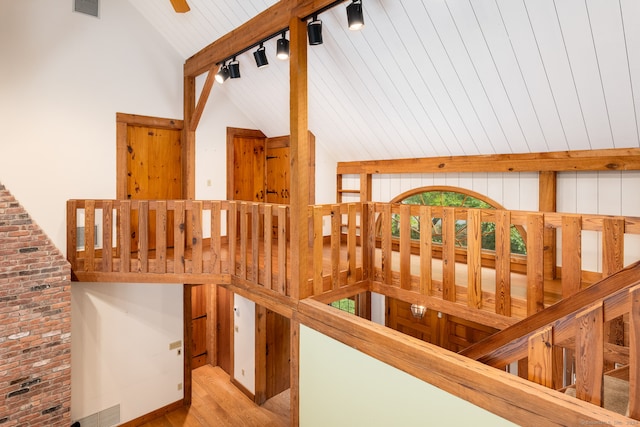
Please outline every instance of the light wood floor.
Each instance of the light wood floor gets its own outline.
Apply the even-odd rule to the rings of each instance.
[[[240,391],[230,383],[229,376],[221,368],[205,365],[194,370],[192,378],[192,404],[189,409],[182,408],[169,413],[164,416],[143,425],[145,427],[219,427],[231,426],[259,427],[268,426],[275,427],[286,426],[290,425],[290,397],[288,390],[270,399],[262,406],[258,406]]]

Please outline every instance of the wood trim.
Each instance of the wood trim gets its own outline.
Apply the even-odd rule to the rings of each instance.
[[[249,391],[245,386],[238,382],[235,378],[231,378],[230,381],[233,385],[237,388],[251,400],[255,402],[255,398],[254,394]]]
[[[427,173],[498,172],[580,171],[617,171],[640,170],[640,148],[586,150],[539,153],[459,156],[407,159],[381,160],[342,162],[337,163],[337,174],[394,174]]]
[[[120,427],[138,427],[150,422],[178,409],[182,408],[184,406],[183,400],[179,400],[163,407],[155,410],[142,416],[126,422],[120,424]]]
[[[408,336],[396,331],[346,313],[338,312],[314,300],[304,300],[299,303],[298,318],[301,323],[383,362],[457,396],[463,388],[465,400],[520,425],[577,425],[604,420],[625,424],[629,418],[611,412],[499,370],[488,369],[486,366],[436,346]]]
[[[184,121],[176,119],[164,118],[123,113],[118,112],[116,115],[116,123],[123,123],[132,126],[140,126],[180,130],[184,129]]]

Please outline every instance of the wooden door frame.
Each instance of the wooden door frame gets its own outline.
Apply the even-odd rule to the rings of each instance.
[[[128,151],[127,142],[127,130],[128,126],[141,126],[183,131],[184,127],[184,121],[175,119],[162,118],[122,113],[116,113],[116,199],[121,200],[127,200],[127,155]],[[186,145],[186,139],[183,134],[181,139],[182,151],[182,168],[183,172],[182,179],[182,188],[183,198],[187,198],[195,193],[195,177],[193,175],[195,168],[193,159],[185,154],[192,151]]]

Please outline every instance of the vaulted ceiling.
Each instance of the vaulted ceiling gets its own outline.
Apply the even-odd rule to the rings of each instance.
[[[635,147],[640,146],[638,119],[640,103],[640,0],[363,0],[365,27],[357,32],[347,30],[345,2],[321,14],[324,44],[309,47],[309,126],[319,143],[339,161],[373,159]],[[168,0],[129,0],[158,29],[185,59],[274,4],[274,0],[188,0],[191,12],[176,15]],[[209,103],[225,98],[245,111],[262,131],[271,137],[288,133],[289,107],[288,64],[275,58],[276,37],[266,43],[269,67],[257,70],[251,50],[238,56],[242,77],[214,86]]]

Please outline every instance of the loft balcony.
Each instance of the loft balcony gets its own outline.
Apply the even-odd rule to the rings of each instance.
[[[498,381],[485,371],[458,380],[472,388],[491,377],[492,391],[503,403],[517,407],[513,420],[539,405],[557,405],[558,411],[545,417],[576,421],[587,407],[593,416],[622,421],[629,419],[602,408],[603,383],[608,375],[627,380],[630,417],[639,419],[636,334],[614,342],[606,331],[620,322],[630,331],[637,331],[638,264],[623,269],[625,246],[637,246],[640,218],[387,204],[373,202],[309,206],[308,258],[295,265],[291,259],[289,207],[251,202],[178,200],[71,200],[67,202],[68,256],[75,281],[221,284],[251,295],[288,315],[295,310],[301,321],[368,353],[455,394],[451,381],[436,381],[427,363],[415,365],[414,357],[436,358],[446,367],[460,364],[439,350],[433,350],[411,337],[402,338],[395,331],[337,311],[326,304],[370,291],[501,331],[460,352],[471,359],[470,372],[478,369],[471,358],[496,368],[498,378],[514,363],[524,367],[520,373],[537,391],[530,402],[517,401],[523,385],[519,380]],[[405,347],[411,356],[405,362],[363,344],[357,333],[344,335],[340,326],[369,335],[384,348]],[[550,265],[543,235],[555,231],[559,236],[555,256],[562,266]],[[527,255],[512,254],[509,242],[512,228],[522,231]],[[496,232],[494,249],[483,249],[482,224],[490,223]],[[582,253],[598,259],[599,271],[583,271]],[[301,268],[307,278],[293,290],[292,272]],[[558,393],[571,389],[581,402]],[[434,241],[433,225],[437,222],[439,239]],[[571,366],[570,373],[561,373],[561,366]],[[509,418],[510,412],[497,410],[502,417]],[[467,399],[482,406],[482,398]]]

